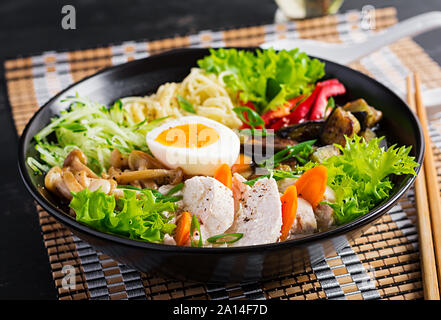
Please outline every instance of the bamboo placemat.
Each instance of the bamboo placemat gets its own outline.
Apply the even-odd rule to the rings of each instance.
[[[255,283],[216,286],[187,282],[175,281],[139,272],[117,262],[95,250],[87,243],[79,239],[37,205],[43,240],[46,247],[59,299],[288,299],[415,299],[423,297],[419,257],[415,207],[413,190],[410,190],[389,213],[357,239],[349,244],[341,251],[328,254],[320,264],[305,267],[303,272]],[[333,42],[348,42],[363,40],[373,31],[360,29],[361,12],[351,11],[344,14],[301,21],[217,31],[203,31],[192,35],[152,41],[132,41],[84,50],[47,52],[37,55],[8,60],[4,63],[9,102],[17,131],[21,133],[32,114],[51,97],[70,84],[96,72],[100,69],[174,48],[185,47],[256,46],[265,41],[284,38],[310,38]],[[373,54],[350,66],[380,80],[400,95],[404,95],[405,75],[412,70],[420,73],[424,89],[441,87],[441,68],[411,39],[404,39]],[[397,23],[395,8],[386,8],[375,10],[376,31]],[[441,122],[432,123],[431,131],[437,162],[441,171]]]

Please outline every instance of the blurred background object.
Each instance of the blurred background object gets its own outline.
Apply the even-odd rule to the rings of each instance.
[[[64,1],[42,0],[1,0],[0,6],[0,43],[7,44],[0,47],[0,60],[21,55],[26,56],[45,51],[58,50],[69,50],[104,45],[126,41],[143,39],[154,40],[179,35],[187,35],[203,30],[212,30],[231,29],[247,26],[273,24],[278,5],[275,0],[213,0],[207,5],[201,5],[202,0],[164,0],[159,2],[151,0],[132,0],[128,1],[112,0],[74,0]],[[428,11],[441,10],[441,0],[426,0],[422,1],[408,0],[347,0],[342,3],[339,13],[344,13],[354,10],[361,10],[366,4],[376,8],[393,7],[397,8],[397,16],[400,21]],[[438,41],[434,41],[439,30],[435,30],[419,36],[415,39],[437,62],[441,63],[441,46]],[[76,8],[76,30],[64,30],[61,26],[62,8],[66,3]]]
[[[315,17],[331,14],[336,14],[342,5],[344,0],[275,0],[279,8],[276,13],[276,22],[281,21],[288,19],[299,19]]]

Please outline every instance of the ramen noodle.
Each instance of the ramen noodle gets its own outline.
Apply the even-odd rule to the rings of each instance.
[[[234,104],[227,91],[220,75],[207,74],[202,70],[198,68],[193,68],[188,76],[180,83],[165,83],[158,88],[157,92],[151,95],[142,97],[137,96],[121,98],[123,108],[127,111],[126,116],[135,123],[146,120],[147,122],[160,118],[168,116],[172,118],[177,118],[185,116],[194,114],[184,110],[180,107],[176,97],[180,95],[192,104],[196,115],[203,116],[219,122],[233,129],[237,129],[242,125],[241,121],[233,110]]]

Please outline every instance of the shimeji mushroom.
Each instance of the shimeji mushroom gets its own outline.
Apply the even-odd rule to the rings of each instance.
[[[75,149],[69,153],[64,162],[63,167],[69,167],[74,171],[85,171],[89,177],[95,178],[99,178],[91,169],[87,167],[87,159],[83,152],[79,149]]]
[[[182,181],[183,174],[182,170],[180,168],[171,170],[165,169],[148,169],[133,171],[125,171],[123,172],[117,169],[109,170],[109,175],[114,179],[120,184],[124,185],[129,184],[135,181],[149,180],[153,180],[163,182],[160,184],[176,184]]]

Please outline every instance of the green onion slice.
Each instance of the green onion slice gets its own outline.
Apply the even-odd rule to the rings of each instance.
[[[242,107],[237,107],[233,108],[234,113],[235,112],[242,122],[250,126],[251,127],[250,131],[251,135],[267,136],[267,132],[265,128],[265,122],[263,119],[257,112],[250,108],[245,106],[240,106]],[[256,127],[259,127],[257,126],[262,126],[262,127],[261,131],[256,134]],[[247,117],[244,116],[244,113],[246,113]]]
[[[177,100],[180,107],[181,108],[186,111],[195,114],[196,112],[193,106],[188,100],[183,97],[179,95],[177,95]]]
[[[273,156],[265,161],[258,166],[269,168],[273,168],[277,166],[282,162],[292,157],[296,157],[299,162],[304,163],[304,160],[302,156],[307,157],[314,151],[312,146],[317,140],[308,140],[293,146],[289,146],[273,155]]]
[[[181,190],[184,186],[184,183],[180,183],[178,184],[173,187],[164,195],[169,196],[170,196],[176,193]]]
[[[269,178],[271,177],[278,181],[285,178],[299,178],[301,174],[304,171],[290,171],[271,169],[267,169],[270,173],[268,174],[259,176],[254,179],[242,182],[245,184],[251,186],[260,179],[265,178]]]
[[[196,215],[193,215],[192,218],[190,229],[190,234],[191,246],[194,247],[202,247],[203,245],[202,237],[201,235],[200,226]],[[199,235],[199,241],[197,242],[196,243],[193,239],[193,235],[196,230],[198,231]]]
[[[183,196],[165,196],[159,199],[165,202],[175,202],[179,201],[183,199]]]
[[[139,191],[143,190],[142,189],[138,187],[130,185],[118,185],[117,188],[120,189],[129,189]]]
[[[142,129],[146,131],[150,131],[155,128],[159,126],[162,122],[170,117],[171,116],[165,116],[151,121],[149,122],[145,119],[142,121],[136,124],[135,124],[133,128],[137,130],[141,130]]]
[[[265,122],[262,118],[257,112],[250,108],[245,106],[240,106],[242,107],[237,107],[233,108],[233,110],[242,121],[247,124],[251,126],[253,129],[258,126],[264,126]],[[247,115],[247,118],[245,118],[244,113],[248,114]]]
[[[228,244],[233,243],[237,241],[243,237],[243,233],[231,233],[229,234],[221,234],[213,236],[207,239],[208,242],[214,244],[223,244],[227,243]],[[228,238],[231,237],[234,239],[228,240],[223,238]]]
[[[335,102],[333,98],[334,97],[330,97],[325,108],[325,117],[328,111],[328,109],[334,109],[335,107]]]

